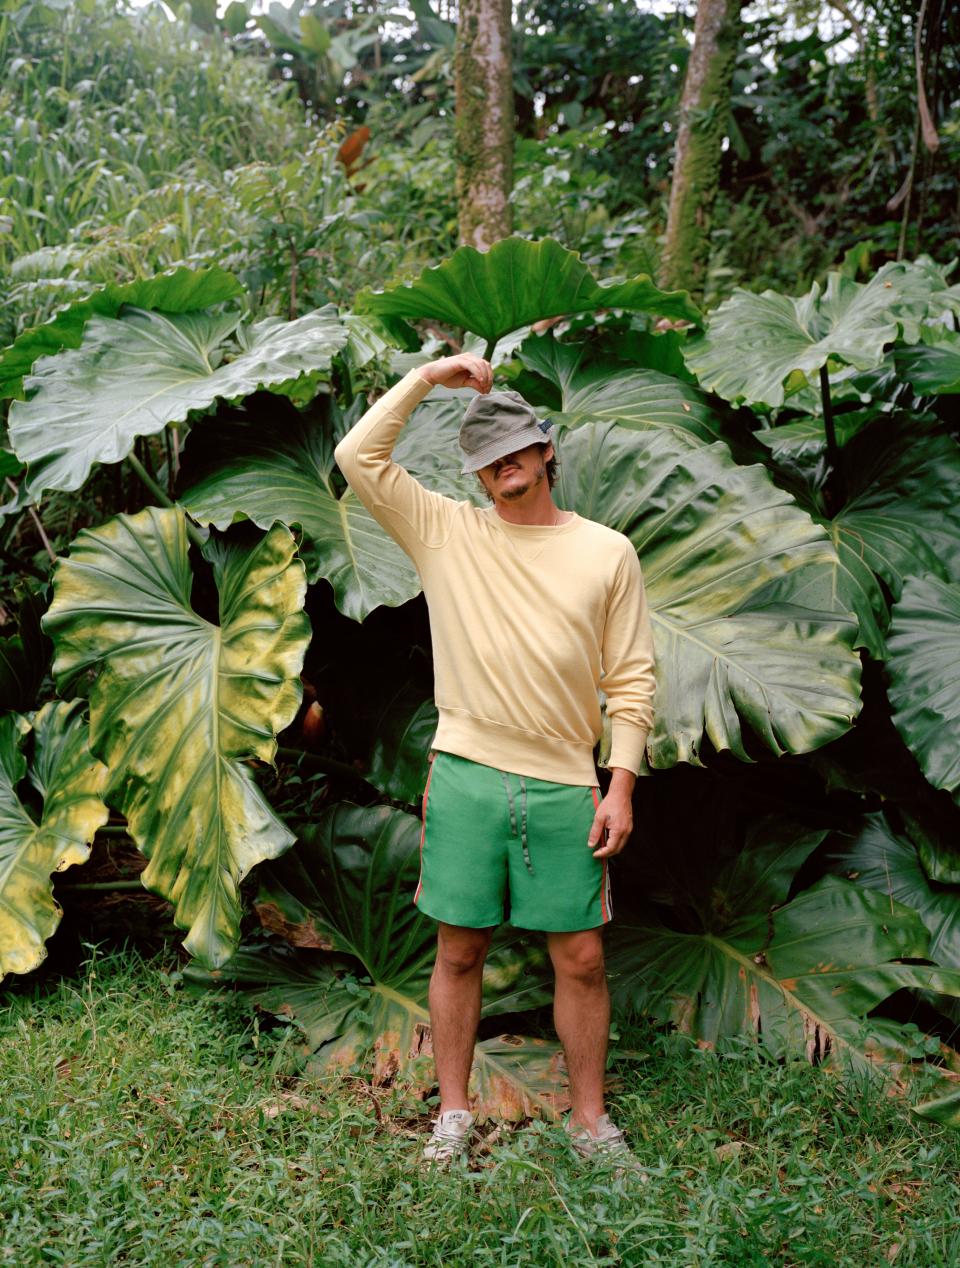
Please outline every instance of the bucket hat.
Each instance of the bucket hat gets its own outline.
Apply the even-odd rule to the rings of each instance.
[[[477,395],[466,409],[459,432],[459,442],[465,461],[462,474],[472,473],[506,455],[535,443],[545,444],[553,439],[553,424],[548,420],[541,420],[531,406],[516,391],[504,390]]]

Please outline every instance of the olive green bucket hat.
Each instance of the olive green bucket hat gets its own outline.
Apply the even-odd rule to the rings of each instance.
[[[540,420],[533,408],[516,391],[504,390],[477,395],[467,408],[459,432],[459,443],[465,459],[462,474],[472,473],[506,455],[535,443],[545,444],[553,440],[553,424],[548,420]]]

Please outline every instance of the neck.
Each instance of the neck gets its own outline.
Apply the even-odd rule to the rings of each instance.
[[[497,514],[503,519],[514,524],[535,525],[554,525],[564,522],[569,518],[568,513],[561,511],[554,503],[548,486],[545,482],[520,499],[510,500],[497,498],[494,503]]]

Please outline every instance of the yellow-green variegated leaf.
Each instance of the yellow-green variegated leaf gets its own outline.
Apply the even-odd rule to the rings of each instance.
[[[25,973],[36,967],[46,955],[44,943],[56,929],[61,913],[52,895],[51,874],[86,860],[94,833],[107,821],[108,813],[103,797],[108,770],[89,753],[82,702],[49,702],[30,721],[11,712],[0,716],[0,979],[8,972]],[[29,765],[24,750],[32,743],[32,756]]]
[[[43,624],[56,645],[55,676],[90,693],[92,748],[110,769],[109,800],[126,815],[132,837],[150,861],[142,876],[145,886],[174,902],[176,923],[189,931],[184,945],[206,964],[221,964],[236,948],[240,920],[239,882],[257,862],[280,855],[294,840],[260,793],[244,758],[273,761],[277,732],[292,721],[301,697],[299,673],[309,637],[309,620],[302,610],[307,582],[289,530],[278,524],[250,545],[211,539],[204,548],[219,593],[219,623],[213,623],[193,610],[186,521],[182,511],[149,508],[134,516],[120,515],[97,529],[81,532],[55,570],[55,597]]]

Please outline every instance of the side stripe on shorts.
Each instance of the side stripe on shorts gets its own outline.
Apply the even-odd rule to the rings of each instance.
[[[601,902],[601,913],[604,923],[608,922],[612,917],[612,904],[610,880],[608,869],[608,861],[605,857],[602,862],[601,892],[600,896]],[[600,802],[598,786],[591,788],[595,810],[599,807]]]
[[[433,759],[431,759],[423,796],[422,811],[422,825],[419,849],[420,869],[417,887],[412,901],[416,904],[422,889],[423,865],[423,849],[425,837],[427,806],[430,784],[433,772]]]

